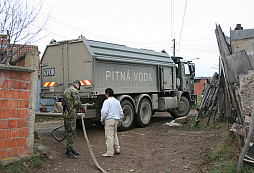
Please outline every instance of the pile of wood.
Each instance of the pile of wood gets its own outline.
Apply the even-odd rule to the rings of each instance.
[[[220,69],[219,74],[215,73],[209,85],[206,89],[204,93],[203,99],[201,103],[199,108],[199,112],[196,118],[196,122],[205,115],[208,115],[209,117],[207,124],[209,124],[211,117],[215,123],[216,120],[228,122],[228,129],[234,131],[235,129],[244,128],[246,129],[249,125],[250,119],[250,114],[252,110],[252,106],[251,102],[254,101],[254,72],[249,61],[250,58],[247,54],[245,50],[237,50],[238,52],[234,51],[234,48],[231,44],[230,38],[225,36],[222,31],[220,26],[216,26],[216,30],[215,30],[219,48],[220,52]],[[243,133],[244,138],[247,135]],[[238,44],[236,48],[239,48]]]
[[[252,135],[254,124],[254,118],[250,115],[253,109],[252,102],[254,102],[254,54],[254,30],[238,31],[232,32],[233,37],[240,37],[237,41],[225,36],[220,26],[217,26],[215,31],[220,52],[220,69],[219,74],[215,73],[209,85],[204,92],[204,96],[199,108],[199,112],[196,118],[197,123],[205,114],[209,116],[207,124],[209,124],[211,117],[215,123],[215,120],[227,122],[227,129],[234,134],[239,135],[242,140],[242,146],[244,146],[245,151],[243,150],[239,160],[238,171],[240,171],[242,161],[249,146],[249,144],[252,139]],[[249,38],[245,37],[247,36],[252,36]],[[247,138],[247,131],[249,132]]]
[[[203,94],[203,98],[199,108],[199,112],[196,118],[196,120],[197,122],[199,118],[205,116],[203,115],[208,115],[209,117],[207,124],[209,124],[212,114],[213,112],[213,119],[214,123],[216,120],[219,104],[218,106],[219,100],[219,93],[221,85],[221,79],[218,73],[216,72],[215,72],[212,78]]]

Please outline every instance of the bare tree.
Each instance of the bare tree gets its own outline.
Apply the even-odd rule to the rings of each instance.
[[[12,64],[12,59],[13,55],[17,53],[25,45],[35,42],[38,35],[44,28],[47,22],[47,18],[38,23],[39,14],[41,10],[42,6],[42,1],[37,2],[30,0],[15,0],[0,0],[0,39],[0,56],[1,64]],[[23,46],[15,47],[15,44],[22,44]]]

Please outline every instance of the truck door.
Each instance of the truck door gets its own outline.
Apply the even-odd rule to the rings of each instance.
[[[55,93],[62,93],[64,88],[63,81],[65,79],[64,74],[65,64],[63,60],[64,53],[63,49],[60,44],[55,46],[48,46],[42,60],[41,69],[41,83],[42,96],[45,97],[51,97],[55,95]]]
[[[171,67],[162,67],[161,69],[160,67],[161,81],[161,90],[172,90],[173,88],[173,68]]]
[[[192,69],[190,67],[189,63],[185,63],[184,66],[184,73],[183,77],[184,75],[183,79],[184,78],[183,82],[184,90],[186,90],[190,92],[191,93],[193,93],[194,87],[194,82],[193,78],[194,78],[192,74]]]

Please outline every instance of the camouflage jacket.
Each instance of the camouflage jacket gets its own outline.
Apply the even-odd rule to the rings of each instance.
[[[78,108],[82,108],[82,106],[79,95],[78,90],[73,86],[72,86],[68,88],[64,91],[63,96],[65,99],[67,104],[67,108],[63,113],[64,117],[67,118],[77,118],[77,112]]]

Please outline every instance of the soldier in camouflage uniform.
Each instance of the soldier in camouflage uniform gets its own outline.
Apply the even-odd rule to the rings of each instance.
[[[76,159],[79,154],[79,152],[78,152],[73,149],[73,142],[76,135],[76,126],[77,110],[78,108],[82,108],[82,106],[78,92],[78,89],[79,91],[81,85],[80,81],[77,80],[73,82],[73,86],[70,87],[64,91],[63,96],[63,108],[64,122],[64,126],[66,131],[67,147],[66,156],[69,158],[74,158]]]

